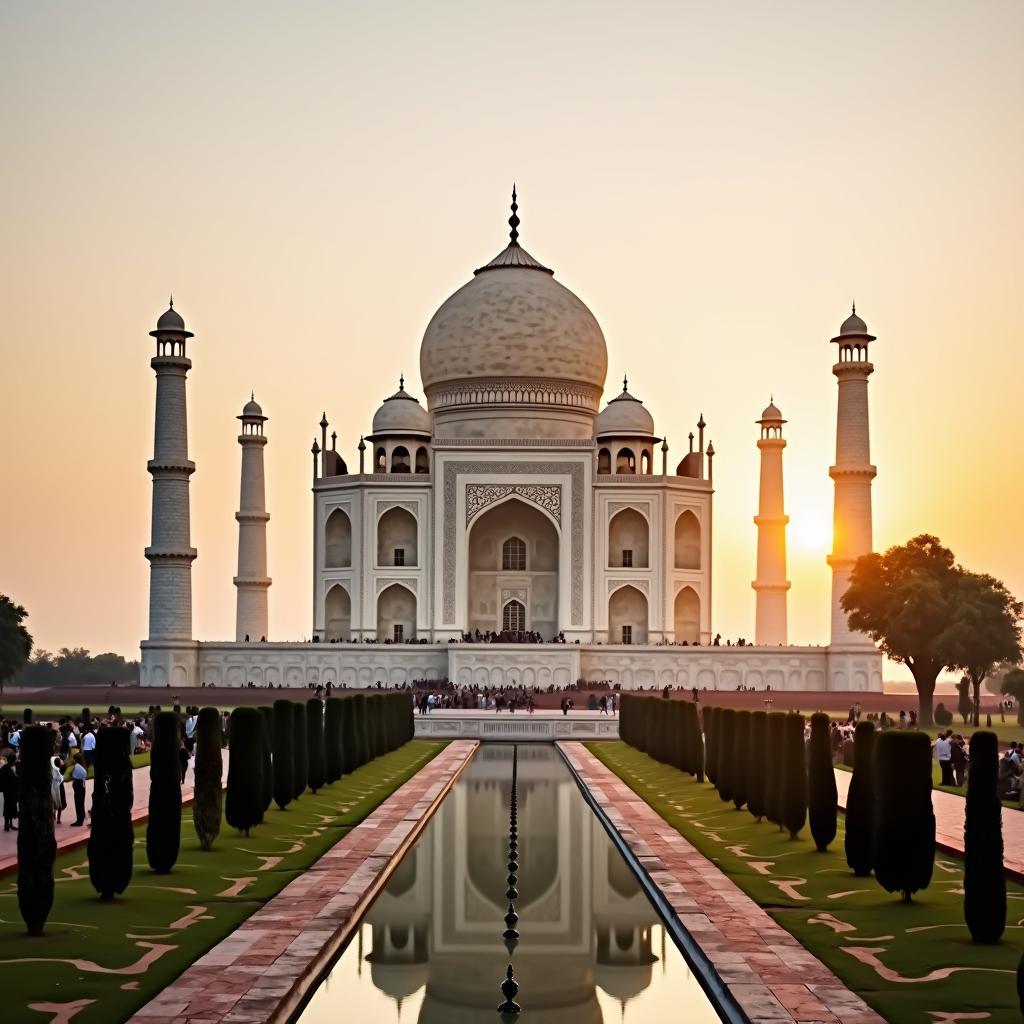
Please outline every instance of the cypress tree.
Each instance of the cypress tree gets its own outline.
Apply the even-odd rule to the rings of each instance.
[[[307,789],[309,774],[309,768],[307,738],[306,713],[304,705],[298,702],[292,702],[291,706],[293,737],[293,762],[294,766],[293,785],[293,798],[297,799]]]
[[[838,801],[837,789],[831,753],[830,719],[825,713],[812,714],[810,739],[807,754],[807,802],[810,830],[818,851],[825,852],[837,833]]]
[[[161,712],[153,719],[153,738],[150,761],[150,785],[146,834],[146,853],[150,869],[159,874],[167,874],[172,870],[180,851],[182,798],[181,791],[181,773],[179,755],[179,725],[177,716],[170,712]]]
[[[700,714],[697,707],[694,703],[691,707],[690,720],[690,731],[692,750],[692,762],[695,775],[698,782],[703,783],[705,779],[705,747]]]
[[[356,767],[364,766],[370,759],[369,742],[367,731],[366,710],[367,699],[363,693],[357,693],[351,698],[355,733]]]
[[[845,817],[845,850],[847,863],[855,876],[865,877],[871,874],[873,864],[875,823],[875,784],[874,769],[875,728],[872,722],[864,721],[857,724],[854,737],[854,766],[847,797]]]
[[[744,709],[736,712],[734,722],[732,769],[733,802],[738,811],[748,802],[751,744],[751,711]]]
[[[691,766],[692,758],[690,747],[690,732],[688,711],[690,706],[686,701],[677,700],[672,702],[673,716],[673,763],[678,770],[692,774]]]
[[[1023,1015],[1024,1013],[1024,954],[1018,964],[1016,978],[1018,1001]]]
[[[132,769],[128,730],[121,726],[105,726],[98,730],[96,738],[91,829],[87,846],[90,880],[102,900],[109,901],[126,889],[132,877],[134,837],[131,816],[133,797]]]
[[[311,698],[306,705],[306,721],[308,764],[308,781],[311,792],[315,795],[325,782],[326,771],[325,762],[324,705],[318,698]]]
[[[644,697],[642,705],[643,709],[643,719],[645,724],[642,750],[649,756],[654,758],[657,745],[657,723],[654,711],[653,697]]]
[[[33,709],[29,707],[23,708],[23,725],[27,726],[33,724],[34,718]]]
[[[292,721],[292,702],[285,699],[277,699],[273,706],[273,798],[280,810],[284,810],[294,797],[294,757],[293,753],[294,735]]]
[[[370,760],[375,759],[385,753],[383,724],[382,720],[383,696],[379,693],[368,696],[366,704],[368,731],[370,750]]]
[[[333,696],[326,699],[324,726],[325,756],[325,781],[330,784],[341,779],[344,770],[343,719],[345,708],[342,699]]]
[[[804,734],[805,717],[796,713],[785,715],[783,750],[781,822],[784,828],[789,831],[791,839],[796,839],[806,820],[808,795],[806,758]]]
[[[747,774],[747,806],[757,823],[761,822],[767,812],[768,752],[768,713],[759,709],[751,714],[749,764]]]
[[[782,831],[783,783],[783,774],[786,712],[770,712],[768,715],[767,746],[768,768],[766,790],[766,818]]]
[[[195,736],[193,823],[202,850],[209,852],[220,831],[223,811],[223,761],[219,711],[213,707],[203,707],[198,714]]]
[[[735,731],[735,710],[731,708],[722,708],[719,713],[716,731],[717,786],[720,799],[725,802],[731,802],[733,795],[733,777],[734,773],[733,754],[733,742]]]
[[[22,729],[18,785],[19,827],[17,838],[17,893],[19,909],[30,937],[41,935],[54,901],[54,864],[57,851],[54,822],[54,807],[51,792],[51,761],[54,751],[54,733],[48,726],[32,725]]]
[[[341,720],[342,734],[343,775],[351,774],[359,767],[358,756],[357,723],[357,716],[355,712],[354,697],[337,699],[343,700],[343,708]]]
[[[899,892],[908,903],[914,893],[929,886],[934,868],[935,846],[935,820],[931,801],[932,779],[932,752],[929,738],[926,733],[889,730],[878,735],[875,745],[875,794],[876,822],[874,868],[876,880],[888,892]]]
[[[263,706],[258,707],[262,717],[262,759],[261,798],[264,814],[270,807],[273,802],[274,784],[273,757],[273,725],[274,717],[273,706]]]
[[[964,911],[965,921],[974,941],[980,943],[994,943],[999,941],[1005,929],[1007,909],[1007,898],[1003,859],[1003,843],[1001,823],[1002,806],[998,793],[998,740],[995,733],[977,730],[970,738],[970,769],[967,782],[964,846]]]
[[[248,836],[251,829],[263,821],[262,765],[263,761],[263,715],[256,707],[238,707],[231,713],[230,732],[231,740],[225,806],[225,816],[227,823]]]
[[[712,706],[705,706],[703,713],[703,721],[705,737],[705,772],[707,779],[713,786],[717,786],[717,754],[715,742],[716,727],[718,723],[718,716],[719,708]]]

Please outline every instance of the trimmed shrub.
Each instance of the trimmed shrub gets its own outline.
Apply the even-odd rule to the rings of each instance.
[[[22,720],[24,725],[27,726],[33,724],[34,718],[33,713],[33,709],[29,707],[23,708],[23,715]]]
[[[716,727],[716,734],[717,786],[720,799],[729,803],[733,797],[733,776],[734,772],[733,745],[736,711],[731,708],[724,708],[720,710]]]
[[[54,806],[51,793],[51,758],[54,752],[54,733],[48,726],[30,725],[22,730],[18,784],[19,828],[17,839],[17,894],[19,910],[30,936],[41,936],[54,901],[54,864],[57,850],[54,822]]]
[[[995,733],[977,730],[970,738],[964,841],[964,918],[973,940],[979,943],[996,943],[1006,929],[1007,899],[1003,859],[1003,843],[1001,823],[1002,806],[998,793],[998,740]]]
[[[718,723],[719,708],[714,706],[710,707],[705,706],[703,713],[703,721],[705,740],[705,771],[708,782],[713,786],[717,786],[717,764],[716,731]]]
[[[369,753],[368,760],[374,760],[384,752],[384,742],[382,718],[383,697],[378,692],[367,696],[365,705]]]
[[[358,756],[359,748],[357,736],[357,715],[355,710],[354,697],[348,698],[336,698],[344,701],[342,716],[342,739],[343,775],[352,774],[359,766]]]
[[[693,771],[699,784],[705,781],[705,748],[701,722],[701,717],[695,704],[690,704],[690,734],[692,750],[692,761]]]
[[[744,709],[736,712],[734,720],[734,732],[732,750],[732,775],[733,803],[738,811],[747,803],[750,767],[751,725],[751,711]]]
[[[672,713],[672,750],[673,764],[678,770],[692,774],[691,761],[689,716],[688,712],[690,705],[683,701],[675,700],[671,703]]]
[[[225,807],[225,816],[227,823],[248,836],[251,829],[263,821],[262,767],[263,757],[263,715],[256,707],[238,707],[231,713],[230,726],[230,750]]]
[[[279,809],[284,810],[294,797],[294,756],[293,752],[294,736],[292,721],[292,702],[284,699],[277,699],[273,706],[273,798]]]
[[[325,779],[328,784],[338,781],[342,777],[344,770],[344,754],[343,739],[345,706],[341,698],[333,697],[327,698],[325,705],[324,732],[325,760]]]
[[[1018,997],[1018,1001],[1023,1015],[1024,1013],[1024,954],[1018,964],[1016,979]]]
[[[293,737],[293,762],[294,766],[293,785],[293,799],[298,799],[307,788],[309,771],[307,737],[306,714],[304,704],[297,702],[291,702],[291,706]]]
[[[781,824],[790,834],[790,839],[796,839],[806,820],[807,812],[807,772],[804,733],[805,717],[798,714],[787,714],[785,718],[782,766]]]
[[[259,710],[263,718],[262,743],[261,747],[262,757],[261,799],[264,813],[268,810],[273,802],[274,783],[273,760],[273,727],[274,715],[272,706],[260,706]]]
[[[360,767],[366,764],[370,759],[369,741],[367,732],[366,707],[367,700],[365,694],[359,693],[351,697],[355,732],[356,767]]]
[[[856,877],[870,876],[873,867],[875,822],[875,768],[874,764],[875,728],[871,721],[862,721],[856,726],[854,740],[854,766],[847,797],[845,817],[845,850],[847,863]]]
[[[782,809],[783,805],[783,776],[786,722],[787,714],[783,712],[770,712],[768,716],[767,745],[767,759],[768,766],[766,790],[766,816],[769,821],[777,825],[780,832],[783,827]]]
[[[812,836],[818,852],[825,852],[837,834],[838,797],[831,752],[831,724],[828,715],[820,712],[812,715],[810,739],[807,754],[807,814]]]
[[[933,873],[935,853],[935,820],[931,801],[932,779],[932,752],[929,738],[926,733],[892,730],[879,733],[875,745],[875,797],[876,819],[874,870],[879,884],[889,892],[899,892],[908,903],[915,892],[928,887]]]
[[[133,800],[132,765],[129,752],[129,730],[121,726],[105,726],[98,730],[96,738],[91,829],[87,847],[90,880],[102,900],[111,900],[126,889],[132,877],[134,836],[131,815]]]
[[[747,805],[750,812],[759,824],[766,815],[768,770],[767,757],[767,748],[768,712],[759,710],[751,713],[750,731],[749,762],[747,773]]]
[[[195,733],[193,824],[202,850],[210,850],[220,831],[223,811],[223,791],[222,787],[223,765],[219,711],[213,707],[204,707],[199,711]]]
[[[306,721],[308,768],[308,783],[311,791],[314,795],[324,786],[326,772],[325,763],[324,704],[317,698],[312,698],[306,702]]]
[[[181,783],[181,770],[179,756],[179,725],[177,716],[170,712],[160,712],[153,720],[153,738],[150,760],[150,785],[146,834],[146,854],[150,869],[159,874],[167,874],[172,870],[180,851],[182,806]]]

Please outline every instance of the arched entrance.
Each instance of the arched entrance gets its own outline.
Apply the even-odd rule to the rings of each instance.
[[[701,569],[701,531],[699,522],[695,514],[691,510],[686,510],[677,518],[674,531],[675,565],[676,569]]]
[[[681,589],[675,598],[674,607],[674,621],[675,643],[698,644],[700,635],[700,599],[692,587],[686,586]]]
[[[405,508],[394,507],[387,510],[380,518],[377,525],[377,566],[417,566],[417,525],[415,517]]]
[[[331,512],[327,519],[325,531],[325,567],[351,567],[351,523],[349,517],[345,511],[339,508]]]
[[[637,509],[627,508],[615,514],[609,524],[609,542],[608,561],[609,567],[623,567],[648,568],[649,562],[649,530],[646,518]]]
[[[325,638],[329,641],[346,641],[350,639],[351,623],[351,602],[349,593],[342,585],[336,584],[329,589],[325,603]]]
[[[399,584],[392,584],[382,591],[377,600],[377,642],[406,642],[416,639],[416,597],[405,587]]]
[[[638,589],[629,584],[616,590],[609,599],[608,616],[608,642],[615,644],[646,644],[648,637],[648,604],[646,596]]]
[[[471,524],[468,541],[467,629],[471,632],[502,632],[507,614],[519,616],[518,609],[509,609],[512,601],[522,608],[523,629],[540,633],[547,640],[558,633],[558,581],[559,535],[554,523],[536,507],[514,497],[488,509]]]

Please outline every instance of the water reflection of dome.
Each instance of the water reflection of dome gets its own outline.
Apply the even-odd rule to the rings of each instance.
[[[595,971],[595,982],[606,994],[622,1003],[626,1003],[646,990],[651,982],[653,968],[649,965],[598,965]]]
[[[430,970],[428,962],[404,964],[388,964],[371,962],[370,973],[374,986],[384,994],[398,1001],[407,998],[425,986],[429,978]]]

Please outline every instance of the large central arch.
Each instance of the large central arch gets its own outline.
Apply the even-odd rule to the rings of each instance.
[[[559,533],[553,522],[537,507],[513,497],[487,509],[472,523],[467,540],[468,549],[467,626],[469,631],[502,632],[504,607],[513,599],[525,605],[525,628],[550,639],[558,633],[559,566]],[[525,547],[525,557],[520,556]]]

